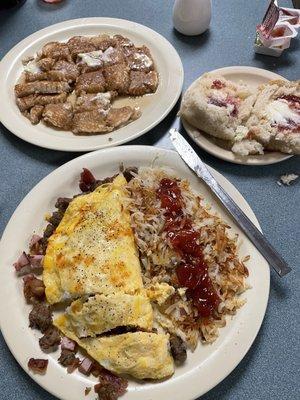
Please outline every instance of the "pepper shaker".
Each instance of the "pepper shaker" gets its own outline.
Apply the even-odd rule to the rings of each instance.
[[[176,30],[185,35],[198,35],[202,33],[208,29],[210,23],[211,17],[211,0],[175,0],[173,11],[173,23]]]

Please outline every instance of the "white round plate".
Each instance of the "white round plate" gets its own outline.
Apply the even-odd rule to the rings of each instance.
[[[0,113],[0,120],[12,133],[26,141],[45,148],[67,151],[89,151],[122,144],[141,136],[159,123],[171,110],[177,101],[181,93],[184,74],[180,57],[172,45],[160,34],[145,26],[126,20],[110,18],[100,18],[96,17],[71,20],[56,24],[41,30],[27,37],[9,51],[0,63],[0,86],[2,90]],[[71,37],[77,35],[97,35],[102,33],[120,34],[129,38],[137,45],[145,44],[149,48],[154,59],[159,76],[159,85],[156,93],[127,101],[126,104],[140,106],[142,115],[139,119],[122,128],[106,134],[83,136],[77,136],[70,132],[52,129],[41,123],[37,125],[32,125],[29,120],[22,115],[15,102],[14,87],[22,71],[22,59],[35,54],[46,43],[52,41],[66,41]]]
[[[277,163],[285,160],[293,156],[277,152],[267,152],[263,155],[252,155],[245,157],[238,156],[231,151],[219,146],[216,139],[204,133],[191,125],[186,120],[182,119],[183,126],[191,138],[203,149],[209,153],[223,160],[238,164],[251,165],[265,165]],[[254,88],[271,80],[282,79],[287,80],[279,75],[263,69],[245,66],[232,66],[230,67],[221,68],[209,72],[219,74],[223,76],[227,79],[237,83],[241,80]]]
[[[28,374],[27,362],[30,357],[45,358],[37,343],[38,332],[28,328],[28,315],[30,308],[25,302],[22,291],[22,279],[17,279],[12,265],[22,250],[27,248],[29,240],[33,232],[41,233],[45,224],[43,220],[45,213],[53,210],[56,198],[60,196],[71,196],[78,192],[79,175],[83,167],[89,168],[98,179],[116,174],[121,160],[127,166],[167,166],[173,168],[180,177],[188,178],[194,190],[202,195],[222,217],[240,236],[240,256],[252,255],[247,265],[249,269],[249,283],[251,288],[244,293],[247,302],[234,317],[228,319],[227,327],[220,329],[220,337],[211,345],[199,345],[194,353],[189,352],[187,362],[182,366],[177,368],[175,374],[168,380],[156,383],[138,383],[130,380],[128,391],[121,400],[161,399],[184,400],[192,400],[210,390],[229,374],[243,358],[257,335],[264,316],[268,300],[270,275],[267,263],[241,231],[234,224],[229,218],[226,212],[218,203],[207,188],[188,168],[174,151],[145,146],[123,146],[86,154],[67,163],[54,171],[33,188],[16,209],[5,230],[0,245],[1,274],[0,287],[0,324],[3,335],[13,355]],[[49,360],[47,373],[43,376],[29,374],[35,381],[51,393],[63,400],[95,399],[93,389],[88,397],[83,396],[85,387],[95,384],[92,379],[77,372],[70,374],[57,363],[58,353],[46,355]],[[259,228],[259,224],[252,210],[237,189],[218,172],[210,169],[216,179],[232,197],[255,225]]]

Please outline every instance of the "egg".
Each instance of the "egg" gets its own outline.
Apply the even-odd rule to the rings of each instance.
[[[165,303],[169,297],[175,293],[175,291],[174,287],[164,282],[160,283],[157,282],[155,283],[147,286],[146,291],[148,297],[151,301],[161,305]]]
[[[132,294],[143,287],[140,264],[132,230],[130,223],[130,215],[126,208],[126,180],[121,173],[109,184],[102,185],[91,193],[78,196],[71,201],[60,223],[53,234],[49,239],[44,261],[43,279],[47,301],[53,304],[69,299],[77,298],[84,295],[123,293]]]
[[[94,359],[101,365],[112,372],[119,374],[128,374],[138,379],[162,379],[171,376],[174,372],[174,362],[170,353],[169,338],[167,334],[158,334],[150,332],[133,332],[117,335],[105,336],[94,338],[85,338],[79,339],[73,332],[69,331],[66,325],[66,317],[63,315],[54,320],[54,325],[60,329],[65,335],[78,343]]]
[[[153,311],[149,300],[146,296],[140,295],[131,295],[120,293],[109,295],[95,295],[87,300],[81,299],[74,301],[67,309],[65,315],[66,320],[65,324],[68,330],[72,331],[78,338],[87,337],[94,337],[105,332],[108,332],[115,328],[125,326],[139,328],[143,330],[151,330],[153,323]]]

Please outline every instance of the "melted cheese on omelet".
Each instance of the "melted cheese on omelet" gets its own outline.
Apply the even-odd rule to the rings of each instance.
[[[146,289],[146,292],[148,297],[151,301],[161,305],[165,303],[169,297],[175,293],[175,291],[174,287],[164,282],[160,283],[156,282],[156,283],[148,285]]]
[[[54,233],[49,239],[44,262],[43,280],[46,288],[46,296],[48,303],[53,304],[71,298],[98,293],[107,294],[120,292],[127,293],[133,293],[143,287],[139,260],[130,221],[130,216],[125,206],[126,193],[125,189],[126,181],[123,175],[118,175],[111,184],[104,184],[91,193],[79,196],[73,199],[66,211],[63,218]]]
[[[98,295],[91,297],[86,301],[82,299],[74,301],[67,309],[65,315],[66,320],[65,323],[67,329],[75,334],[79,338],[88,336],[93,337],[121,326],[131,326],[146,330],[151,330],[153,323],[153,311],[149,300],[146,296],[138,295],[131,295],[120,293],[122,294],[104,295]]]
[[[66,325],[66,319],[63,314],[54,321],[54,325],[58,327],[64,334],[78,343],[87,353],[104,367],[109,370],[118,374],[129,374],[134,377],[140,379],[162,379],[168,377],[174,373],[174,362],[169,350],[169,339],[168,335],[145,332],[138,332],[95,338],[89,338],[79,339],[74,333],[69,331]]]

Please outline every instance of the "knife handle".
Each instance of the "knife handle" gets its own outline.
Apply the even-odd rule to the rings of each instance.
[[[212,190],[218,198],[227,209],[233,218],[252,242],[257,248],[271,266],[273,267],[280,277],[282,277],[291,271],[291,269],[285,261],[264,236],[256,227],[245,214],[237,205],[234,201],[224,190],[217,182],[211,174],[210,186]]]

